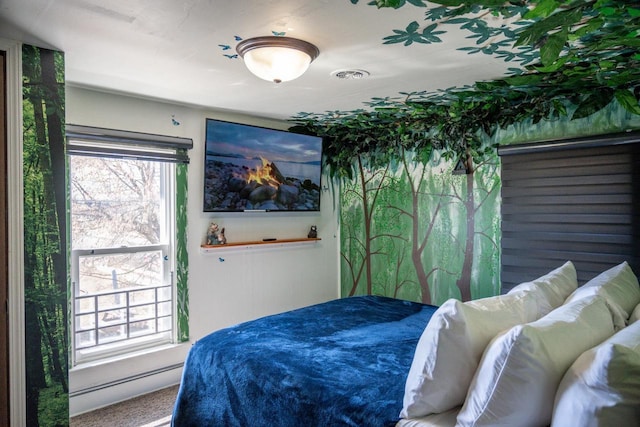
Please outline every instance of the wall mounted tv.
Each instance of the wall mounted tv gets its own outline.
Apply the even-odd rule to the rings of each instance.
[[[211,119],[206,119],[203,212],[248,212],[252,211],[277,212],[316,212],[320,210],[322,143],[321,137],[300,134],[286,131]]]

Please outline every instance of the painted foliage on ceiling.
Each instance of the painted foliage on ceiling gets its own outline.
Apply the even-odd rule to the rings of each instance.
[[[429,7],[422,0],[378,0],[367,3],[376,7],[414,7],[418,18],[399,29],[391,29],[381,43],[405,45],[408,50],[439,42],[451,24],[469,32],[470,46],[464,49],[470,54],[487,54],[513,64],[508,78],[432,92],[427,90],[371,99],[358,110],[300,114],[293,118],[299,130],[322,135],[329,174],[340,181],[341,249],[341,280],[343,296],[358,294],[379,294],[437,304],[451,298],[466,300],[500,293],[500,169],[495,147],[502,140],[532,141],[546,128],[545,137],[562,138],[569,126],[574,134],[619,131],[640,113],[640,5],[609,1],[573,1],[507,2],[442,0]],[[491,27],[485,17],[502,16],[510,25]],[[613,130],[610,122],[601,118],[616,116]]]
[[[353,169],[350,159],[361,153],[367,153],[373,163],[384,165],[400,148],[419,150],[443,149],[448,159],[469,154],[478,158],[484,155],[480,150],[482,135],[491,136],[498,130],[523,121],[557,120],[561,118],[578,119],[590,116],[615,101],[632,114],[640,114],[640,3],[603,0],[544,0],[539,2],[509,1],[505,2],[441,0],[432,2],[437,7],[428,7],[423,0],[376,0],[366,4],[377,7],[410,7],[416,11],[416,18],[403,29],[388,29],[390,35],[381,38],[381,43],[403,43],[407,50],[418,49],[429,43],[439,43],[439,32],[445,32],[454,25],[469,33],[469,46],[462,49],[474,54],[492,55],[513,65],[510,69],[511,75],[502,79],[442,90],[405,92],[370,99],[362,104],[364,108],[348,111],[302,112],[291,119],[310,132],[323,135],[326,140],[327,165],[333,176],[350,176]],[[505,26],[491,27],[489,17],[504,18]]]

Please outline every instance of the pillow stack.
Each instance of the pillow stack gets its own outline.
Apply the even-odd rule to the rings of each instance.
[[[638,280],[627,263],[623,262],[599,275],[570,294],[562,305],[537,321],[513,327],[508,331],[497,335],[487,347],[457,419],[457,426],[509,425],[534,426],[554,424],[558,426],[611,425],[639,425],[629,421],[640,419],[640,392],[637,371],[640,367],[636,353],[640,344],[635,333],[617,330],[624,328],[630,315],[640,302],[640,288]],[[594,415],[597,411],[603,422],[595,422]],[[518,287],[534,290],[529,283]]]
[[[433,417],[444,417],[451,426],[455,412],[461,407],[457,415],[456,426],[527,425],[577,426],[640,425],[640,298],[640,284],[628,263],[624,262],[602,273],[578,289],[573,263],[567,262],[563,266],[536,280],[518,285],[507,294],[463,303],[456,300],[448,300],[435,312],[420,338],[405,387],[402,418],[421,418],[418,425],[428,425]]]
[[[508,332],[498,335],[487,348],[471,385],[465,402],[457,418],[457,426],[483,426],[502,425],[535,426],[548,425],[551,421],[555,392],[565,372],[580,354],[603,341],[614,333],[614,327],[610,312],[604,298],[594,295],[562,306],[537,321],[511,328]]]
[[[516,325],[535,321],[562,303],[577,287],[577,280],[575,268],[571,261],[567,263],[528,285],[507,294],[462,303],[456,300],[448,300],[435,312],[419,340],[409,374],[406,381],[403,408],[400,414],[401,418],[415,418],[434,413],[441,413],[460,405],[464,402],[467,391],[486,347],[497,334]]]

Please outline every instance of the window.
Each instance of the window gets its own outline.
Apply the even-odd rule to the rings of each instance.
[[[74,365],[85,362],[172,342],[178,337],[176,329],[176,166],[178,150],[135,140],[120,132],[111,140],[96,140],[95,135],[70,132],[68,127],[70,229],[71,233],[71,327]]]
[[[635,271],[640,265],[640,179],[640,132],[631,132],[622,134],[605,135],[533,144],[521,144],[499,147],[502,159],[502,293],[506,292],[517,284],[540,276],[570,260],[575,264],[578,272],[578,283],[583,284],[603,271],[627,260]]]

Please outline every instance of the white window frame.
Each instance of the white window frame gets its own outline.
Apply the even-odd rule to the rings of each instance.
[[[161,203],[163,207],[160,220],[163,225],[159,244],[119,248],[89,248],[75,249],[71,251],[71,283],[70,306],[71,359],[72,367],[84,363],[122,355],[173,342],[177,339],[178,326],[177,311],[177,290],[175,277],[176,263],[176,173],[175,162],[188,163],[188,157],[179,149],[191,149],[193,144],[190,139],[112,130],[67,124],[68,156],[112,157],[125,159],[130,158],[161,162]],[[129,338],[113,344],[98,345],[82,349],[76,349],[76,299],[79,283],[79,257],[103,254],[121,254],[160,249],[164,258],[168,263],[163,270],[165,283],[171,287],[171,329],[170,334],[161,333],[138,338]]]

